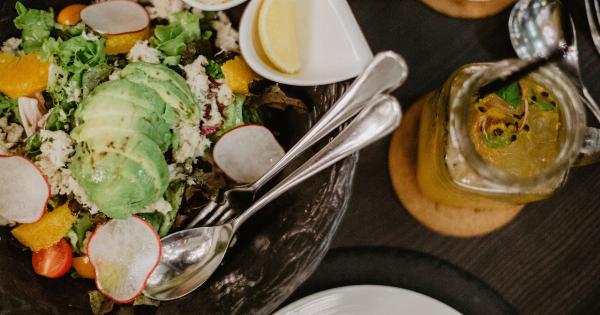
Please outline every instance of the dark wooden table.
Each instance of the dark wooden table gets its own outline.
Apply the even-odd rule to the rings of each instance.
[[[394,194],[388,175],[387,160],[389,139],[379,142],[361,153],[354,190],[349,209],[334,240],[333,248],[356,246],[390,246],[410,249],[438,256],[464,269],[485,281],[498,292],[522,314],[600,314],[600,165],[573,169],[566,186],[551,199],[529,205],[512,223],[499,231],[483,237],[467,239],[445,237],[430,231],[415,221],[405,210]],[[464,64],[481,61],[491,61],[515,56],[510,44],[507,26],[508,10],[492,18],[471,21],[453,19],[436,13],[416,0],[350,0],[351,5],[374,52],[390,49],[401,53],[409,64],[411,73],[408,81],[396,94],[406,110],[410,104],[426,93],[442,84],[454,69]],[[581,40],[580,57],[586,84],[596,99],[600,100],[600,58],[593,49],[585,14],[583,1],[566,0],[573,11]]]

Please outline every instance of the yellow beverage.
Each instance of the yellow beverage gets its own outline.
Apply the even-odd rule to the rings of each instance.
[[[468,124],[468,134],[474,150],[489,167],[498,169],[518,179],[534,179],[543,174],[556,160],[564,144],[564,118],[557,99],[551,90],[528,76],[510,84],[493,93],[474,97],[468,108],[464,123]],[[485,68],[485,65],[469,65],[458,70],[429,100],[424,106],[420,121],[419,144],[417,167],[417,178],[421,191],[429,198],[439,203],[456,207],[484,208],[499,202],[521,204],[546,198],[561,185],[566,175],[566,170],[529,189],[518,188],[518,183],[503,185],[497,184],[493,179],[483,176],[475,166],[468,163],[465,152],[452,139],[450,116],[458,114],[451,111],[449,104],[464,83],[472,74]]]

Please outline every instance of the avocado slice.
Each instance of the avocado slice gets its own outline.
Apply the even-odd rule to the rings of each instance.
[[[200,120],[200,114],[198,108],[195,103],[190,101],[190,97],[183,92],[171,81],[166,81],[153,78],[146,75],[139,71],[135,71],[125,76],[123,79],[146,86],[156,91],[161,97],[167,105],[171,106],[180,120],[193,124],[198,124]]]
[[[148,120],[143,117],[115,115],[99,115],[92,118],[72,130],[70,135],[76,142],[82,142],[99,134],[107,133],[113,130],[117,130],[127,134],[139,133],[153,140],[159,147],[163,153],[167,151],[171,145],[173,140],[173,135],[166,124],[153,124]]]
[[[85,113],[89,107],[96,105],[99,103],[106,104],[109,98],[118,105],[124,102],[128,102],[136,107],[144,108],[149,113],[154,113],[158,116],[164,119],[169,126],[173,126],[176,122],[176,117],[171,107],[166,104],[157,92],[146,86],[125,80],[115,80],[106,82],[100,85],[90,93],[90,95],[83,100],[78,107],[76,113],[76,117],[79,117]]]
[[[189,102],[196,104],[197,102],[190,88],[183,77],[173,70],[162,64],[152,64],[144,62],[135,62],[127,65],[120,73],[121,77],[126,77],[132,73],[139,72],[146,76],[162,81],[166,81],[174,85],[183,93],[187,96]]]
[[[161,196],[154,183],[154,178],[136,161],[129,158],[122,154],[114,152],[107,152],[97,155],[93,155],[85,148],[86,144],[77,144],[76,153],[72,160],[71,167],[74,177],[86,193],[87,197],[98,206],[101,211],[110,217],[119,219],[126,218],[136,210],[144,207],[156,201]]]

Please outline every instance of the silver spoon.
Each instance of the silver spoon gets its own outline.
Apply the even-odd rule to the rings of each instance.
[[[562,13],[562,3],[557,0],[521,0],[512,9],[509,20],[509,32],[513,48],[521,59],[530,60],[550,56],[560,49],[563,53],[562,58],[557,59],[555,63],[573,82],[582,91],[584,103],[600,122],[600,108],[584,85],[580,73],[576,32],[572,19],[569,16],[566,24],[565,17]]]
[[[249,208],[238,217],[223,225],[211,227],[203,227],[185,230],[169,235],[162,239],[162,254],[160,263],[148,280],[144,294],[153,299],[164,301],[176,299],[185,296],[203,284],[217,269],[226,253],[233,236],[240,226],[266,205],[285,192],[317,173],[388,134],[398,126],[402,117],[400,106],[396,99],[390,96],[381,95],[374,98],[372,106],[364,110],[339,134],[315,155],[258,200]]]
[[[201,221],[206,224],[210,224],[217,220],[222,223],[236,212],[232,209],[247,206],[254,198],[256,191],[276,175],[311,146],[362,110],[375,95],[389,93],[395,90],[405,82],[408,75],[408,67],[404,59],[398,54],[388,50],[377,54],[363,72],[353,83],[345,93],[293,147],[266,173],[254,183],[231,188],[224,193],[220,203],[211,201],[199,211],[198,215],[188,224],[187,228],[193,228]]]

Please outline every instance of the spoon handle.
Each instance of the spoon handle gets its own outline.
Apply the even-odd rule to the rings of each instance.
[[[355,115],[364,107],[366,103],[376,95],[384,93],[388,93],[396,89],[405,82],[408,75],[408,67],[404,59],[399,55],[390,51],[377,54],[361,75],[357,78],[347,91],[305,135],[299,142],[286,153],[284,157],[280,160],[266,173],[254,183],[250,186],[256,191],[271,179],[308,148]]]
[[[386,95],[380,95],[372,99],[371,104],[354,119],[343,131],[311,158],[263,196],[255,202],[252,206],[231,222],[235,232],[245,221],[269,203],[285,192],[294,187],[308,178],[385,136],[394,130],[400,123],[402,115],[400,105],[394,97]]]

